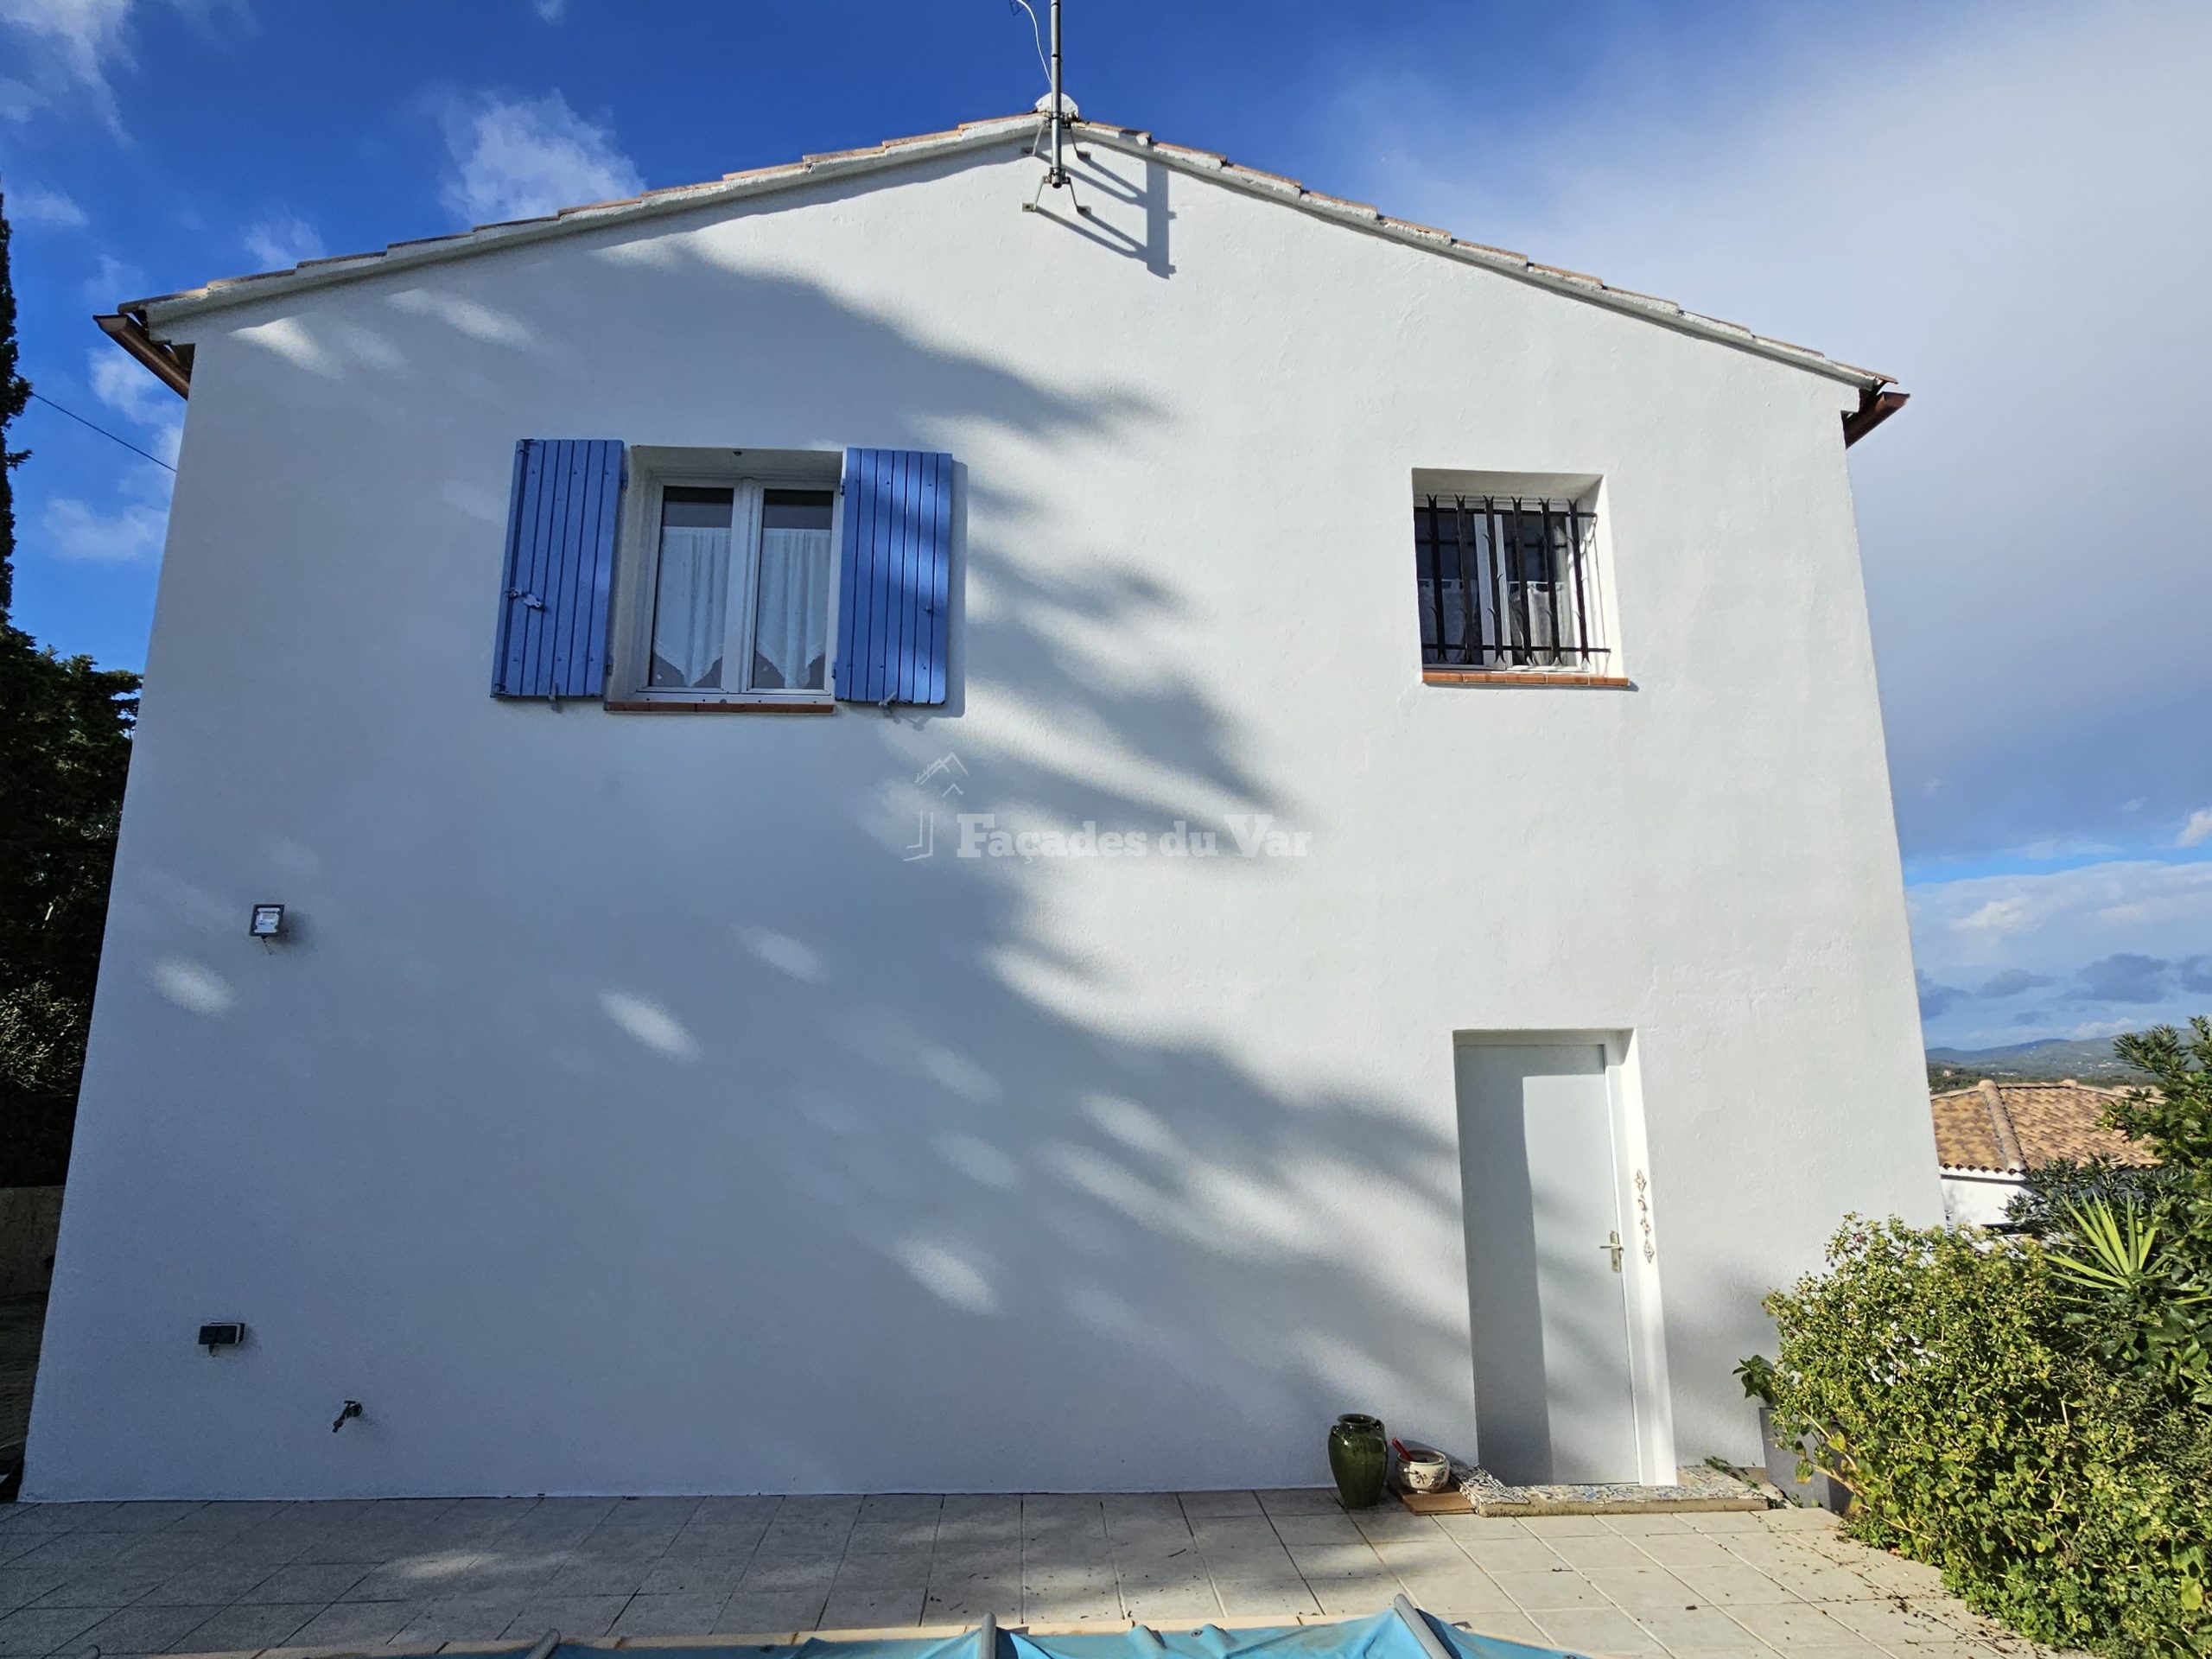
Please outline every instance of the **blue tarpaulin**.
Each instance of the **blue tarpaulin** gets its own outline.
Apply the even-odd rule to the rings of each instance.
[[[1096,1634],[1034,1635],[1015,1631],[969,1631],[950,1637],[842,1640],[810,1639],[798,1645],[653,1647],[650,1659],[732,1659],[733,1654],[789,1656],[791,1659],[1579,1659],[1566,1649],[1547,1649],[1468,1632],[1408,1607],[1335,1624],[1231,1630],[1212,1626],[1159,1630],[1144,1627]],[[561,1643],[550,1659],[602,1659],[605,1650],[588,1644]]]

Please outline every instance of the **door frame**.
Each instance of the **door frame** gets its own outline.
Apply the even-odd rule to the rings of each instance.
[[[1614,1157],[1615,1203],[1622,1222],[1629,1365],[1639,1481],[1647,1485],[1674,1485],[1679,1481],[1660,1281],[1660,1246],[1656,1226],[1657,1200],[1650,1170],[1636,1033],[1630,1028],[1455,1030],[1452,1046],[1599,1046],[1603,1052]],[[1477,1398],[1477,1439],[1478,1452],[1480,1400]],[[1455,1065],[1454,1125],[1458,1123]]]

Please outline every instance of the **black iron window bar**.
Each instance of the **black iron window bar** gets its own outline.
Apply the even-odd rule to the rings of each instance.
[[[1592,550],[1595,514],[1570,502],[1529,498],[1427,494],[1415,500],[1415,537],[1423,665],[1596,672],[1608,654],[1603,641]]]

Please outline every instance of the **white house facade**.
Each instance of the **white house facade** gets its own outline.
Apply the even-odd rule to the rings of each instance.
[[[1756,1461],[1758,1432],[1730,1369],[1771,1340],[1759,1297],[1811,1266],[1845,1211],[1942,1217],[1844,442],[1897,402],[1881,377],[1115,128],[1079,124],[1074,191],[1038,193],[1033,118],[143,302],[107,326],[189,400],[28,1456],[25,1495],[49,1498],[436,1494],[1170,1489],[1315,1484],[1329,1421],[1351,1409],[1519,1478],[1659,1479],[1709,1453]]]

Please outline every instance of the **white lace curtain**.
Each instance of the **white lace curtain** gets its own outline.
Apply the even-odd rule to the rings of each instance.
[[[656,687],[718,688],[721,686],[732,533],[728,528],[663,527],[654,615],[651,684]]]
[[[831,567],[830,532],[826,530],[772,529],[761,531],[753,674],[753,686],[760,689],[823,689],[826,663],[828,598]]]

